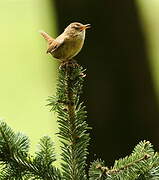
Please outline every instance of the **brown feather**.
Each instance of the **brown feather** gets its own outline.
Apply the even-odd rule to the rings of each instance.
[[[54,40],[54,39],[45,32],[44,31],[40,31],[40,33],[44,38],[46,41],[47,39],[48,45],[51,45]]]
[[[60,46],[60,45],[61,44],[56,41],[52,41],[47,50],[47,53],[51,53],[55,50]]]

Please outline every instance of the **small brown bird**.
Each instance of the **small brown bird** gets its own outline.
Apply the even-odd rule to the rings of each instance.
[[[42,31],[40,32],[41,34],[48,43],[48,46],[47,53],[49,53],[54,57],[62,61],[66,61],[70,60],[79,53],[83,46],[85,37],[85,30],[89,28],[90,28],[90,24],[83,25],[83,24],[76,22],[72,23],[70,25],[65,28],[64,32],[55,39],[50,36],[45,32]]]

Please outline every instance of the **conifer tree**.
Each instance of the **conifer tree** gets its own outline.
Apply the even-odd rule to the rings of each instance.
[[[51,111],[55,111],[57,114],[58,130],[59,128],[58,137],[61,143],[61,167],[57,168],[54,164],[56,160],[56,156],[54,150],[54,144],[51,138],[47,136],[45,136],[40,139],[38,150],[33,157],[29,153],[29,139],[21,133],[16,133],[3,121],[0,122],[0,180],[159,180],[159,157],[158,153],[154,151],[153,147],[149,141],[142,141],[137,145],[129,156],[115,161],[114,165],[110,168],[106,166],[104,160],[98,159],[90,164],[89,172],[86,172],[86,160],[88,152],[88,147],[90,138],[88,130],[90,129],[86,121],[87,115],[84,104],[80,100],[80,96],[82,92],[83,82],[85,78],[85,69],[73,61],[70,61],[65,63],[61,64],[58,74],[57,89],[55,96],[50,96],[48,105],[51,106]]]

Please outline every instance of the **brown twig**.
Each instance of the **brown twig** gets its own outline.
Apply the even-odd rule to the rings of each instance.
[[[99,164],[96,166],[96,168],[101,170],[102,171],[102,175],[115,174],[127,169],[128,168],[134,165],[135,164],[140,162],[146,160],[151,157],[149,154],[145,154],[144,156],[130,163],[129,163],[126,165],[118,169],[112,168],[114,169],[109,169],[106,167],[104,167]]]
[[[75,133],[76,126],[75,125],[76,116],[75,111],[75,101],[76,93],[74,93],[72,89],[73,85],[73,82],[72,75],[75,67],[77,67],[77,63],[76,63],[73,61],[67,61],[69,62],[65,62],[62,66],[64,69],[66,76],[65,86],[66,96],[67,102],[65,102],[65,106],[67,110],[68,116],[68,124],[70,128],[70,146],[69,144],[70,154],[72,155],[71,159],[72,163],[71,162],[72,170],[71,180],[77,180],[77,175],[75,169],[78,163],[76,160],[76,158],[74,156],[75,152],[75,148],[74,148],[78,138],[76,134]]]

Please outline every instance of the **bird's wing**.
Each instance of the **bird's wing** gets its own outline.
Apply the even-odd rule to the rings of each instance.
[[[54,40],[54,39],[45,32],[44,31],[40,31],[40,33],[48,43],[48,45],[51,45]]]
[[[47,50],[47,53],[52,53],[53,52],[61,46],[63,45],[64,41],[64,39],[59,40],[57,41],[56,39],[53,41],[52,42],[49,46]]]

